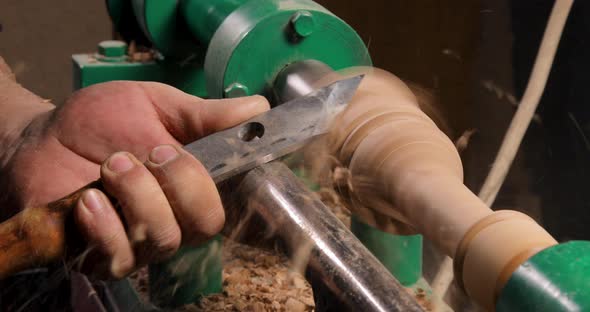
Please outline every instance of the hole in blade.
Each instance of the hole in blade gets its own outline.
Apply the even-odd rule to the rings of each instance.
[[[264,135],[265,129],[263,125],[261,123],[257,122],[251,122],[246,124],[239,130],[238,135],[240,139],[246,142],[252,141],[256,138],[260,138]]]

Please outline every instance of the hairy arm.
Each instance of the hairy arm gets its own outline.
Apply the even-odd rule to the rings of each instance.
[[[0,170],[4,166],[22,137],[24,130],[31,122],[35,118],[45,113],[54,109],[54,105],[30,92],[16,82],[14,75],[4,60],[0,56],[0,147]]]

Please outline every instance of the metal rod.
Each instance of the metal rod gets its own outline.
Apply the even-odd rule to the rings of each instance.
[[[292,64],[288,66],[279,73],[273,85],[276,99],[280,104],[306,95],[314,91],[321,86],[316,85],[319,81],[331,75],[335,80],[339,76],[327,65],[322,62],[314,60],[304,60]],[[325,83],[329,83],[334,81],[322,81]]]
[[[285,245],[287,254],[297,263],[307,264],[307,275],[310,280],[320,282],[341,303],[340,307],[345,307],[353,311],[423,311],[415,300],[387,270],[312,192],[281,162],[274,162],[257,167],[245,175],[237,190],[247,204],[247,208],[257,213],[271,229],[272,233]]]
[[[245,216],[261,218],[267,229],[268,237],[279,240],[296,267],[305,268],[307,277],[314,289],[314,296],[316,300],[316,311],[423,311],[416,301],[390,273],[336,217],[319,199],[316,194],[310,191],[283,163],[276,161],[255,168],[245,175],[237,188],[237,194],[246,207]],[[320,62],[309,60],[292,64],[281,72],[275,82],[275,92],[278,102],[284,102],[310,93],[317,87],[316,82],[330,75],[336,76],[330,67]],[[253,224],[252,220],[240,220],[243,222]]]

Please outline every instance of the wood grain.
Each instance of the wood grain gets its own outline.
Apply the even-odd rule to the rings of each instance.
[[[0,225],[0,280],[11,274],[27,269],[48,264],[78,253],[83,245],[75,230],[71,220],[71,213],[84,191],[91,188],[95,188],[104,191],[102,183],[99,179],[65,197],[44,206],[27,208],[22,211]]]

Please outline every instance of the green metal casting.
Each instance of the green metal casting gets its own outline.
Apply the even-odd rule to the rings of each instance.
[[[107,59],[95,54],[77,54],[72,57],[73,61],[74,88],[78,89],[99,83],[116,80],[153,81],[165,83],[176,87],[190,94],[204,98],[208,97],[205,86],[205,77],[203,69],[197,65],[191,64],[182,65],[178,63],[162,61],[131,62],[128,57]]]
[[[291,17],[290,24],[296,34],[301,37],[306,37],[312,34],[316,27],[315,19],[312,13],[305,11],[298,11]]]
[[[127,45],[125,42],[113,40],[106,40],[108,41],[103,41],[99,43],[98,47],[98,51],[99,55],[106,57],[113,58],[118,58],[125,57],[127,52]]]
[[[182,248],[173,258],[161,263],[153,264],[149,266],[150,300],[157,305],[165,307],[170,307],[179,306],[195,302],[195,298],[199,298],[206,295],[214,293],[218,293],[222,291],[222,239],[220,235],[208,242],[197,248]]]
[[[193,38],[178,14],[178,1],[148,0],[131,0],[136,18],[140,26],[144,33],[157,49],[160,52],[167,57],[182,60],[201,60],[204,55],[204,48],[199,45],[198,41]]]
[[[353,216],[351,219],[351,230],[363,243],[404,286],[410,286],[416,283],[422,277],[422,251],[423,239],[422,235],[396,235],[387,233],[368,225],[357,218]]]
[[[319,5],[311,1],[303,0],[282,1],[278,0],[250,0],[239,7],[222,22],[209,43],[205,60],[205,68],[208,94],[214,98],[222,97],[226,88],[235,83],[239,83],[248,88],[251,94],[268,94],[276,75],[288,64],[307,59],[318,60],[337,70],[354,66],[371,65],[371,61],[364,43],[350,26]]]
[[[274,77],[287,64],[306,59],[314,59],[325,63],[336,70],[353,66],[372,65],[366,48],[362,41],[350,26],[319,5],[309,0],[196,0],[171,1],[151,0],[131,0],[134,14],[145,34],[166,58],[181,60],[202,61],[206,47],[205,67],[208,93],[213,98],[223,97],[227,89],[233,84],[238,83],[248,89],[250,94],[265,94],[270,88]],[[116,5],[116,0],[108,0],[111,11],[122,10],[123,5]],[[123,13],[111,12],[111,16],[118,17]]]
[[[239,83],[233,83],[227,87],[224,91],[224,97],[227,98],[233,98],[247,96],[252,95],[247,87]]]
[[[234,12],[239,6],[247,2],[249,0],[180,0],[180,10],[182,13],[185,21],[194,36],[202,43],[206,46],[210,41],[214,34],[227,16]]]
[[[541,312],[545,311],[552,312],[590,311],[590,241],[573,241],[550,247],[536,254],[518,267],[500,293],[496,305],[496,311],[507,312],[525,312],[532,311]]]

